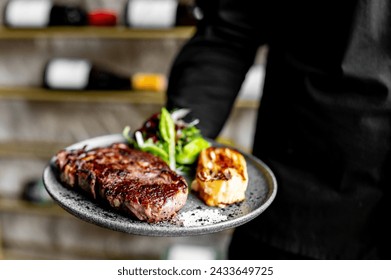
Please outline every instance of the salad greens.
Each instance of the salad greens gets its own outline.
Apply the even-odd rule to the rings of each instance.
[[[189,112],[189,109],[181,109],[170,112],[163,107],[160,112],[153,115],[144,123],[142,127],[138,129],[132,134],[130,127],[125,127],[123,131],[123,135],[128,142],[136,148],[153,154],[163,159],[169,165],[171,169],[181,173],[188,173],[191,169],[191,167],[196,161],[200,152],[211,145],[202,135],[200,131],[196,126],[198,120],[188,123],[182,120]]]
[[[169,164],[170,168],[174,170],[176,169],[175,156],[176,134],[174,122],[166,108],[163,107],[161,111],[159,125],[159,131],[162,139],[167,143],[168,149],[168,154]]]

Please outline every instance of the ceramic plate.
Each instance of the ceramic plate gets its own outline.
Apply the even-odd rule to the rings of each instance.
[[[268,208],[276,194],[277,188],[275,176],[269,168],[263,162],[249,154],[240,151],[246,159],[249,177],[249,184],[246,193],[245,201],[222,208],[212,207],[207,206],[194,194],[190,192],[186,203],[175,218],[170,221],[161,222],[154,224],[144,222],[117,212],[88,198],[82,193],[68,188],[59,181],[57,169],[53,166],[54,157],[45,169],[43,175],[44,184],[48,192],[55,201],[68,212],[83,220],[106,228],[131,234],[154,236],[186,236],[212,233],[240,226],[255,218]],[[115,134],[89,139],[75,144],[66,148],[73,149],[85,147],[88,149],[107,146],[116,142],[125,142],[121,134]],[[214,141],[212,145],[218,145]]]

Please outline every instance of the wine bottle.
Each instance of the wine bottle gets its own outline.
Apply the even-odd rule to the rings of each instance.
[[[166,79],[165,75],[158,73],[135,73],[132,75],[124,75],[85,59],[53,58],[47,62],[44,68],[43,81],[43,86],[48,89],[67,90],[127,90],[150,91],[164,91],[166,87]]]
[[[125,25],[130,27],[150,29],[155,28],[171,28],[175,26],[190,26],[196,24],[196,19],[193,12],[194,8],[193,6],[183,3],[177,0],[128,0],[125,9]]]
[[[82,26],[87,24],[87,12],[82,8],[78,6],[62,5],[53,3],[51,0],[11,0],[5,5],[4,12],[4,25],[10,28],[42,28],[52,26]]]
[[[22,200],[32,203],[37,204],[50,204],[54,203],[53,199],[51,198],[49,194],[46,190],[44,186],[44,184],[41,178],[33,178],[35,179],[30,179],[24,183],[22,190],[21,197]]]

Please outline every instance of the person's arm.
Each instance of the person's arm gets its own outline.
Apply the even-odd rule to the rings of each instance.
[[[173,63],[169,77],[169,82],[167,92],[167,108],[171,109],[178,108],[190,108],[192,116],[200,120],[199,127],[204,135],[211,138],[215,138],[221,130],[227,118],[247,72],[249,68],[253,63],[259,45],[265,42],[266,35],[262,30],[265,26],[265,17],[261,14],[262,10],[259,3],[262,0],[254,1],[241,1],[233,0],[229,1],[208,0],[196,2],[203,12],[203,19],[199,22],[195,36],[188,41],[181,50]]]

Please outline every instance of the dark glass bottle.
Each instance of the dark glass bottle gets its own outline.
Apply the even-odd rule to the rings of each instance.
[[[96,64],[86,59],[53,58],[47,62],[44,69],[43,80],[43,86],[48,89],[67,90],[130,90],[161,91],[165,90],[166,84],[166,78],[163,74],[157,73],[135,73],[130,76],[118,73],[101,65]]]

